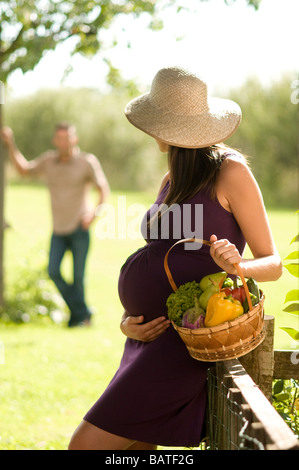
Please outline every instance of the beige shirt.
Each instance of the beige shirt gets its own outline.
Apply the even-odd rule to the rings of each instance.
[[[64,162],[59,160],[57,151],[53,150],[49,150],[30,162],[29,171],[29,175],[44,175],[50,192],[54,234],[62,235],[69,234],[78,228],[83,215],[89,210],[88,190],[91,183],[100,189],[104,182],[104,175],[100,164],[98,160],[94,155],[82,152],[78,149],[70,160]]]

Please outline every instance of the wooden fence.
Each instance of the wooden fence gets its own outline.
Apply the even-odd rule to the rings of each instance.
[[[208,383],[207,439],[206,449],[216,450],[299,450],[299,440],[271,404],[272,388],[273,379],[299,379],[299,368],[298,364],[299,354],[295,356],[293,351],[273,351],[274,325],[274,317],[265,316],[265,323],[266,337],[263,343],[252,352],[241,358],[228,361],[219,362],[209,370]]]

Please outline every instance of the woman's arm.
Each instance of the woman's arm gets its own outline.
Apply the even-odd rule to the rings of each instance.
[[[123,316],[121,321],[120,328],[124,335],[132,339],[147,342],[153,341],[163,334],[170,325],[170,321],[165,317],[159,317],[149,322],[143,324],[144,318],[142,315],[137,317],[129,316],[127,312],[124,312]]]
[[[240,255],[236,247],[226,240],[217,240],[217,236],[211,237],[212,244],[211,249],[211,255],[216,263],[230,274],[236,274],[235,268],[231,264],[239,262],[245,277],[252,277],[260,282],[277,280],[282,275],[282,263],[274,242],[265,208],[260,190],[256,181],[246,162],[234,157],[227,157],[224,161],[221,169],[219,181],[217,188],[217,196],[223,206],[232,212],[241,229],[244,236],[253,255],[253,259],[241,259]]]

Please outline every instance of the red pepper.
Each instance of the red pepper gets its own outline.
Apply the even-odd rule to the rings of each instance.
[[[231,288],[227,288],[229,287],[221,289],[222,292],[226,292],[225,293],[227,297],[232,294],[233,289]]]
[[[246,295],[245,290],[243,286],[241,286],[232,290],[232,296],[235,300],[239,300],[243,306],[243,304],[246,298]]]
[[[233,299],[241,301],[242,306],[246,298],[245,288],[242,286],[232,289],[228,288],[221,289],[221,291],[224,291],[226,295],[227,296],[232,295]]]

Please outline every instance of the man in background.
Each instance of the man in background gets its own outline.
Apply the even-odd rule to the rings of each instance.
[[[75,127],[71,124],[62,122],[56,125],[52,141],[55,149],[47,151],[32,161],[28,161],[22,154],[15,144],[13,132],[10,128],[5,127],[0,130],[0,136],[7,147],[10,158],[20,175],[44,175],[50,192],[53,226],[50,249],[48,271],[70,310],[69,327],[90,324],[91,312],[85,302],[84,281],[84,274],[89,245],[89,228],[95,217],[95,208],[91,207],[87,196],[92,184],[98,190],[99,194],[98,206],[105,202],[109,194],[109,185],[99,162],[95,156],[81,151],[78,145],[78,139]],[[72,251],[73,261],[73,283],[67,283],[62,276],[60,266],[66,250]]]

